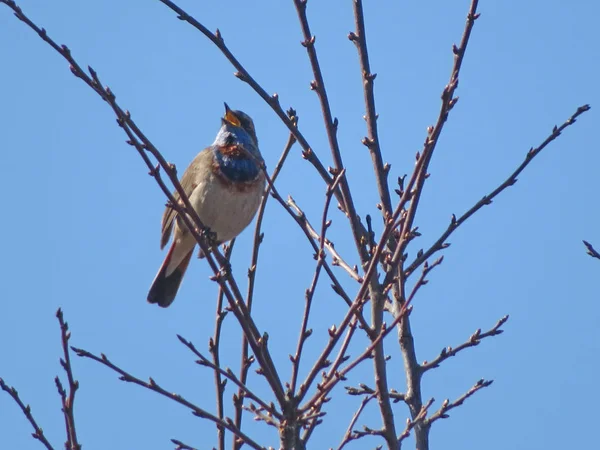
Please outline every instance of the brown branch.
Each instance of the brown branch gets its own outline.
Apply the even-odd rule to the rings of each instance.
[[[359,407],[353,416],[347,429],[342,441],[338,447],[338,450],[342,450],[347,444],[354,440],[358,439],[363,436],[354,430],[355,425],[363,411],[369,402],[375,398],[376,398],[376,394],[372,394],[364,397]]]
[[[333,118],[324,80],[320,66],[315,46],[315,37],[311,33],[306,12],[307,0],[293,0],[294,4],[296,8],[304,40],[301,44],[306,48],[314,78],[310,85],[312,90],[316,92],[320,102],[324,123],[335,168],[335,173],[339,173],[344,167],[340,150],[337,138],[337,132],[338,120]],[[356,212],[347,178],[344,176],[340,184],[343,202],[344,212],[347,214],[357,250],[363,263],[368,262],[368,256],[363,238],[365,235],[366,231],[360,222]]]
[[[328,367],[331,367],[330,372],[323,377],[325,381],[330,377],[332,373],[336,373],[340,365],[348,360],[350,358],[346,354],[347,351],[356,329],[357,322],[354,318],[347,328],[346,335],[337,356],[335,361],[331,365],[331,361],[327,360],[322,361],[321,366],[313,366],[313,372],[317,367],[317,372]],[[313,404],[308,403],[304,408],[305,411],[310,411],[316,414],[320,413],[323,406],[326,401],[325,396],[321,400],[317,399]],[[309,423],[302,437],[302,441],[307,443],[315,428],[321,421],[314,420]],[[301,389],[307,390],[312,381],[308,381],[311,375],[316,378],[316,374],[311,373],[301,387]],[[300,400],[300,396],[296,397]]]
[[[414,236],[413,225],[424,186],[425,181],[428,176],[427,170],[450,111],[459,99],[454,97],[454,93],[458,85],[459,75],[463,60],[475,20],[480,16],[477,12],[478,0],[472,0],[460,45],[459,47],[453,46],[454,62],[449,82],[444,88],[441,97],[442,101],[439,114],[435,126],[429,128],[422,153],[416,157],[423,160],[419,168],[415,168],[416,180],[414,189],[407,187],[410,192],[410,205],[402,225],[400,241],[390,262],[391,269],[387,274],[384,285],[388,285],[394,277],[395,269],[398,265],[408,244]],[[399,280],[402,285],[404,276],[402,271]],[[415,413],[421,410],[419,406]]]
[[[171,439],[171,443],[172,441],[176,446],[175,450],[199,450],[186,444],[179,440],[175,439]]]
[[[328,239],[324,239],[324,248],[332,255],[332,265],[341,267],[348,273],[351,278],[360,283],[364,281],[362,277],[358,274],[356,266],[352,267],[347,263],[335,248],[334,244]],[[321,237],[312,225],[303,212],[292,198],[288,198],[288,204],[298,216],[304,218],[301,226],[305,226],[308,233],[313,240],[320,241]]]
[[[426,277],[434,268],[438,266],[442,263],[444,258],[442,256],[435,261],[430,265],[426,262],[423,268],[421,275],[415,284],[407,300],[403,306],[403,310],[404,309],[411,304],[417,293],[420,289],[422,287],[428,283]]]
[[[383,424],[381,432],[387,444],[389,450],[397,450],[396,429],[394,416],[389,394],[389,389],[387,381],[387,362],[384,347],[383,337],[378,343],[376,338],[373,342],[373,364],[378,403]],[[372,328],[376,330],[384,328],[383,315],[387,297],[382,293],[380,288],[375,289],[371,288],[371,306]],[[405,307],[404,313],[396,315],[394,322],[394,326],[405,317],[406,309]],[[408,301],[404,306],[408,307]]]
[[[300,412],[315,411],[320,413],[322,407],[329,399],[327,396],[335,387],[340,381],[346,380],[346,375],[358,365],[367,359],[373,358],[373,354],[383,340],[390,332],[394,330],[399,321],[406,317],[413,309],[407,304],[406,307],[400,315],[388,326],[384,323],[380,332],[374,339],[364,352],[347,365],[343,369],[339,370],[340,365],[350,358],[345,354],[355,328],[356,322],[352,322],[336,359],[332,366],[328,359],[322,362],[318,370],[331,366],[327,374],[323,377],[323,381],[317,385],[317,391],[313,397],[309,400],[300,408]],[[388,443],[392,448],[396,448],[395,442],[396,438],[388,439],[389,430],[388,425],[384,423],[384,428],[374,433],[384,437]],[[314,420],[307,428],[302,440],[303,442],[307,441],[318,423]],[[381,401],[382,396],[376,391],[370,390],[368,394],[375,393],[379,401]],[[389,403],[390,395],[386,393],[387,402]],[[334,328],[333,326],[330,332],[330,336]],[[395,426],[391,429],[396,430]],[[366,434],[374,434],[370,432]]]
[[[406,426],[403,432],[398,438],[398,443],[401,444],[403,440],[409,436],[412,429],[423,422],[425,419],[428,411],[434,401],[433,397],[425,404],[421,408],[418,414],[412,419],[408,418],[406,422]]]
[[[328,219],[329,209],[332,197],[339,184],[344,176],[345,168],[334,178],[334,183],[327,187],[321,222],[321,233],[318,251],[314,256],[317,261],[312,281],[310,286],[305,293],[305,307],[299,336],[295,356],[289,355],[292,362],[292,374],[290,384],[290,392],[293,396],[296,391],[296,387],[302,354],[305,342],[312,333],[312,330],[308,331],[308,324],[312,303],[319,279],[320,274],[325,260],[324,248],[326,239],[326,232],[331,223]]]
[[[449,417],[448,412],[449,411],[463,404],[465,400],[472,396],[478,391],[486,387],[490,386],[493,382],[493,380],[485,380],[481,379],[464,394],[453,402],[450,402],[447,398],[443,403],[440,409],[423,421],[428,429],[436,420],[445,419]]]
[[[274,405],[269,405],[265,402],[246,385],[240,381],[236,375],[229,369],[224,369],[209,360],[209,359],[196,349],[192,342],[187,340],[181,336],[177,335],[178,339],[199,358],[196,362],[198,364],[209,368],[217,372],[223,377],[233,382],[242,392],[242,396],[247,397],[254,401],[258,404],[271,415],[275,417],[279,420],[283,420],[283,416],[274,408]]]
[[[406,278],[403,267],[404,253],[407,246],[417,234],[413,226],[420,200],[428,174],[428,168],[450,110],[454,107],[458,99],[453,96],[458,85],[460,71],[475,20],[480,16],[477,12],[478,0],[472,0],[470,6],[460,46],[453,46],[454,60],[449,83],[444,87],[441,97],[441,106],[435,126],[429,128],[422,153],[417,155],[419,165],[412,174],[410,184],[416,176],[414,188],[409,185],[403,193],[402,197],[410,196],[410,205],[402,219],[398,242],[392,256],[389,260],[388,269],[383,285],[388,286],[397,276],[394,291],[397,302],[392,309],[394,315],[398,314],[396,309],[406,301],[406,296],[405,288]],[[421,413],[423,407],[420,366],[417,359],[409,318],[401,321],[398,326],[399,343],[403,358],[407,383],[407,389],[405,401],[408,406],[413,420]],[[429,450],[428,429],[421,421],[414,424],[416,447],[420,450]]]
[[[449,113],[458,101],[454,94],[459,82],[459,76],[462,65],[471,34],[475,21],[479,16],[477,12],[478,0],[472,0],[469,10],[461,42],[459,46],[453,45],[454,62],[449,81],[443,90],[441,97],[442,101],[439,114],[435,126],[430,131],[425,141],[423,152],[423,156],[425,160],[420,172],[407,216],[406,224],[404,230],[410,230],[414,221],[427,176],[427,171],[431,160],[444,126],[448,118]]]
[[[269,184],[266,188],[258,210],[253,242],[253,251],[250,266],[248,270],[248,286],[246,300],[248,311],[252,310],[254,291],[260,246],[264,236],[262,232],[262,224],[266,207],[269,197],[268,193],[272,190]],[[248,352],[248,340],[244,334],[242,337],[242,344],[239,380],[245,384],[247,380],[248,373],[253,359],[249,359]],[[280,173],[292,147],[296,142],[294,135],[290,133],[281,155],[272,173],[271,178],[274,183]],[[243,392],[240,388],[234,402],[235,412],[235,424],[241,429],[243,414]],[[296,111],[291,108],[287,111],[288,116],[295,125],[298,119]],[[239,449],[241,444],[234,439],[233,444],[233,450]]]
[[[79,387],[79,382],[74,379],[70,358],[69,345],[71,334],[68,328],[68,324],[64,320],[62,309],[59,308],[56,313],[60,325],[61,333],[61,339],[64,358],[60,358],[60,363],[67,375],[68,383],[68,392],[64,389],[58,376],[54,379],[61,398],[62,404],[62,410],[65,420],[67,440],[65,443],[66,450],[80,450],[81,446],[78,441],[75,423],[74,408],[75,394]]]
[[[265,448],[261,446],[235,426],[234,422],[229,418],[221,419],[192,403],[180,395],[165,389],[160,386],[151,378],[146,382],[130,374],[113,363],[103,353],[99,356],[82,349],[70,347],[78,356],[91,359],[109,368],[120,375],[119,380],[132,383],[150,390],[186,407],[196,416],[213,422],[225,428],[252,448],[258,450],[264,450]]]
[[[307,0],[294,0],[304,39],[302,45],[306,48],[315,79],[311,83],[311,88],[317,93],[321,106],[323,118],[335,167],[338,172],[343,169],[343,163],[337,139],[337,119],[333,119],[325,85],[319,63],[315,45],[315,38],[311,33],[306,12]],[[385,359],[383,351],[383,342],[381,341],[376,344],[374,355],[375,373],[379,396],[379,405],[381,409],[384,426],[385,438],[390,448],[394,447],[395,433],[395,428],[391,406],[388,396]],[[356,213],[347,179],[345,176],[341,184],[341,188],[345,209],[349,219],[351,229],[362,264],[366,266],[369,262],[369,255],[366,248],[366,231],[360,222]],[[379,330],[382,325],[382,321],[385,298],[381,293],[381,288],[375,278],[365,277],[365,283],[368,287],[371,298],[372,310],[372,330]],[[320,358],[321,364],[325,361]],[[331,338],[330,343],[335,340]]]
[[[363,353],[362,353],[342,369],[338,370],[339,365],[334,364],[325,377],[324,381],[318,385],[318,392],[300,408],[302,412],[310,409],[316,404],[324,400],[326,397],[339,382],[343,380],[347,374],[363,361],[372,357],[372,353],[383,340],[387,336],[392,332],[400,321],[411,313],[412,309],[411,305],[406,305],[401,312],[392,322],[389,326],[383,323],[380,331]],[[340,364],[348,360],[341,349],[339,354],[343,356],[339,358]],[[329,363],[323,365],[323,363],[321,368],[328,367]],[[386,395],[389,399],[389,391]]]
[[[583,241],[583,242],[587,250],[587,254],[593,257],[594,258],[600,259],[600,252],[599,254],[592,245],[588,242],[584,240]]]
[[[389,216],[392,212],[391,200],[387,178],[390,168],[389,164],[383,164],[382,156],[378,134],[377,120],[379,115],[376,112],[374,94],[374,81],[376,74],[371,72],[366,37],[366,30],[364,22],[364,16],[362,0],[353,0],[353,8],[355,20],[355,32],[349,33],[348,37],[356,46],[358,53],[363,83],[364,98],[366,110],[365,119],[367,123],[367,130],[368,136],[361,141],[369,150],[371,156],[384,217]]]
[[[363,282],[354,300],[349,304],[349,308],[344,318],[338,327],[332,326],[330,333],[330,337],[329,341],[304,382],[300,388],[298,396],[300,400],[304,397],[313,381],[346,329],[351,322],[351,318],[361,310],[367,300],[366,297],[367,291],[370,287],[368,283]],[[410,194],[412,187],[416,181],[419,170],[424,161],[422,157],[417,157],[415,169],[401,198],[396,209],[392,215],[387,221],[386,227],[381,235],[379,243],[376,245],[366,270],[364,280],[371,280],[378,266],[379,261],[395,223],[407,202],[410,200]],[[370,328],[367,325],[366,331]]]
[[[330,339],[300,389],[298,396],[300,400],[305,396],[312,382],[327,360],[331,352],[351,322],[352,317],[363,307],[366,301],[366,295],[370,285],[367,283],[363,283],[351,304],[345,316],[338,327],[333,326],[330,331]],[[365,273],[364,280],[370,280],[376,271],[379,261],[388,239],[393,229],[394,224],[403,209],[405,204],[409,201],[412,187],[416,180],[416,175],[423,162],[423,158],[417,158],[415,170],[412,175],[395,211],[388,220],[379,242],[375,247]]]
[[[275,188],[272,187],[271,194],[296,222],[304,233],[312,247],[315,254],[319,254],[319,247],[312,235],[307,225],[308,221],[304,213],[290,196],[286,202]],[[348,306],[352,306],[352,302],[345,291],[326,260],[323,260],[323,267],[333,283],[332,287],[337,294],[346,302]],[[367,332],[369,327],[358,308],[353,308],[351,312],[358,315],[359,320]],[[267,174],[267,183],[272,186],[271,182]]]
[[[29,405],[25,405],[20,398],[17,390],[13,387],[6,384],[4,380],[0,377],[0,388],[8,394],[17,404],[20,408],[23,413],[34,429],[34,433],[32,433],[33,438],[41,442],[45,446],[47,450],[54,450],[54,449],[45,436],[42,428],[38,425],[31,412],[31,408]]]
[[[371,288],[371,282],[362,284],[353,302],[351,303],[346,315],[338,327],[333,326],[330,330],[330,339],[301,387],[297,397],[300,401],[305,396],[316,375],[323,367],[327,367],[329,363],[328,357],[346,329],[352,324],[357,325],[350,320],[353,315],[360,311],[366,301],[367,290]],[[374,248],[364,276],[364,280],[371,280],[378,266],[378,263],[393,229],[396,221],[410,198],[410,194],[412,187],[416,181],[417,176],[420,167],[423,163],[423,158],[417,157],[416,166],[412,175],[395,211],[387,221],[386,226],[381,236],[378,244]],[[319,402],[315,403],[315,397],[307,402],[308,407],[320,408]],[[306,441],[314,428],[314,424],[306,432],[307,437],[302,440]],[[394,325],[400,321],[405,313],[397,315]],[[343,354],[341,350],[338,355],[338,359]],[[324,395],[321,401],[324,401]],[[404,310],[408,313],[408,309]]]
[[[467,341],[454,348],[450,347],[444,348],[436,358],[430,362],[425,361],[421,366],[421,372],[424,373],[434,368],[438,367],[440,363],[466,349],[472,347],[479,345],[482,340],[486,338],[496,336],[503,333],[505,330],[500,329],[507,321],[510,316],[506,315],[499,320],[491,329],[483,333],[478,329],[471,335]]]
[[[435,253],[449,246],[446,242],[447,238],[460,226],[469,218],[483,207],[492,203],[493,199],[507,188],[514,185],[517,181],[517,177],[546,146],[561,135],[562,131],[576,122],[577,118],[582,114],[590,110],[590,105],[584,105],[579,107],[573,115],[558,127],[554,126],[552,132],[538,147],[530,149],[527,153],[524,160],[511,175],[495,189],[476,203],[466,212],[458,218],[453,215],[448,228],[444,232],[428,250],[424,252],[412,262],[405,272],[408,277],[421,264]]]
[[[214,367],[220,368],[220,346],[222,325],[227,313],[223,308],[224,292],[221,287],[217,296],[216,308],[215,327],[213,336],[209,341],[209,350],[213,358]],[[222,379],[220,371],[215,369],[214,372],[217,415],[220,419],[224,419],[224,394],[226,382]],[[217,435],[219,446],[219,450],[225,450],[225,429],[217,424]],[[225,258],[229,263],[235,243],[235,238],[226,246],[225,253]]]

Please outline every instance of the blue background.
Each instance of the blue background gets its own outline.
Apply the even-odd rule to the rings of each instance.
[[[55,310],[62,306],[73,333],[72,344],[107,356],[133,374],[154,380],[214,412],[213,372],[195,365],[193,355],[175,339],[178,332],[204,350],[213,329],[216,286],[204,261],[193,261],[176,303],[166,311],[146,304],[145,294],[164,255],[159,249],[159,223],[165,199],[135,151],[127,145],[110,108],[70,73],[66,62],[4,6],[0,10],[0,119],[2,235],[0,342],[0,376],[17,387],[56,449],[64,442],[64,425],[53,379],[61,370],[57,360],[61,353]],[[600,262],[585,255],[582,238],[600,245],[598,117],[594,108],[537,158],[515,184],[454,234],[443,265],[436,269],[415,301],[412,320],[419,360],[433,359],[443,346],[461,344],[476,328],[489,329],[502,315],[511,314],[505,333],[451,359],[423,379],[424,398],[456,398],[482,377],[496,382],[432,427],[431,448],[542,449],[587,448],[597,441],[599,288]],[[436,152],[417,221],[422,237],[412,245],[409,261],[420,247],[428,247],[446,227],[452,213],[460,214],[505,179],[527,153],[585,102],[598,106],[600,4],[593,1],[482,1],[457,91],[460,100],[452,112]],[[253,116],[263,153],[269,167],[274,167],[288,134],[269,107],[245,84],[232,76],[233,69],[211,42],[157,1],[21,1],[24,11],[59,43],[66,43],[82,66],[91,65],[166,158],[182,169],[216,135],[224,102]],[[452,62],[451,44],[460,40],[469,1],[366,2],[368,35],[384,159],[392,164],[390,180],[410,171],[430,125],[435,121]],[[278,92],[283,106],[297,108],[302,132],[326,165],[331,163],[316,95],[308,90],[312,76],[292,2],[182,1],[180,5],[212,30],[220,29],[228,46],[269,93]],[[112,372],[91,361],[74,358],[74,371],[81,384],[76,401],[77,427],[84,449],[172,448],[171,437],[205,450],[217,444],[213,424],[197,419],[180,406],[141,388],[120,382]],[[355,48],[346,35],[354,28],[351,1],[310,2],[308,11],[334,115],[339,118],[339,140],[359,214],[376,216],[377,197],[369,154],[360,141],[365,134],[362,86]],[[283,209],[268,203],[257,280],[255,318],[260,328],[269,332],[272,352],[283,379],[288,379],[304,302],[314,267],[309,245]],[[281,194],[290,194],[317,224],[325,191],[323,183],[295,146],[278,184]],[[339,321],[345,308],[324,282],[318,290],[310,327],[314,329],[301,375],[305,375],[326,339],[326,328]],[[360,399],[346,397],[340,385],[310,448],[336,448]],[[41,448],[30,436],[30,425],[6,394],[0,395],[0,448]],[[232,317],[226,318],[222,347],[224,364],[238,371],[240,335]],[[232,264],[239,283],[245,288],[253,225],[238,239]],[[344,217],[332,208],[335,245],[353,265],[357,260]],[[388,339],[390,387],[404,392],[404,375],[395,337]],[[245,430],[262,444],[278,446],[276,432],[246,415]],[[347,383],[370,382],[370,362],[362,364]],[[359,422],[377,428],[381,421],[374,403]],[[400,403],[394,410],[399,430],[403,429],[408,410]],[[265,382],[253,373],[249,384],[268,397]],[[368,437],[349,448],[373,448],[380,442]],[[361,335],[351,352],[356,356],[367,345]],[[339,276],[352,293],[358,288],[339,270]]]

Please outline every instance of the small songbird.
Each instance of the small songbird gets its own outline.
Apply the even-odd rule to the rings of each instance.
[[[225,103],[225,112],[220,129],[213,144],[200,152],[189,165],[180,181],[182,187],[202,222],[216,238],[217,243],[227,242],[241,233],[251,222],[259,206],[265,186],[265,177],[261,166],[263,159],[258,147],[258,142],[252,118],[240,111],[232,110]],[[161,250],[167,244],[174,228],[172,244],[150,288],[147,299],[151,303],[156,303],[162,307],[167,307],[173,302],[196,245],[196,241],[185,224],[173,209],[167,205],[162,220]],[[179,194],[174,192],[175,199],[179,202]]]

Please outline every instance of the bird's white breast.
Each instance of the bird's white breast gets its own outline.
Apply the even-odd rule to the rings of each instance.
[[[260,204],[264,187],[264,176],[260,176],[258,180],[248,185],[242,190],[221,181],[215,173],[210,173],[204,180],[200,181],[191,194],[190,201],[203,223],[213,232],[217,234],[218,241],[225,242],[234,238],[246,228],[252,220]]]

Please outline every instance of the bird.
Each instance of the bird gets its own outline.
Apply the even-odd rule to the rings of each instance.
[[[250,116],[239,110],[232,110],[225,102],[225,113],[221,120],[221,126],[213,144],[198,153],[183,174],[180,183],[204,226],[208,228],[216,244],[227,242],[239,235],[252,221],[259,207],[265,187],[264,161],[258,146],[258,141],[253,121]],[[173,208],[168,204],[162,217],[161,238],[160,246],[163,250],[172,236],[171,246],[148,292],[147,301],[166,309],[174,300],[197,243],[184,222]],[[174,199],[182,205],[179,195],[176,190],[173,194]]]

